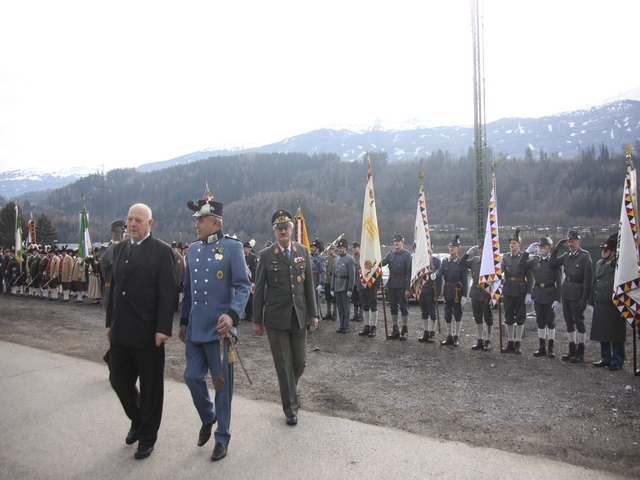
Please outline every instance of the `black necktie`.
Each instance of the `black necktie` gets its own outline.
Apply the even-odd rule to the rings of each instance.
[[[284,252],[285,257],[288,263],[290,260],[290,253],[288,249],[285,249]]]

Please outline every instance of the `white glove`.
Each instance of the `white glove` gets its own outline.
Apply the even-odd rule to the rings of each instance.
[[[322,285],[318,285],[316,288],[317,293],[320,294],[322,293],[322,289],[323,289]]]
[[[350,299],[351,297],[353,292],[350,290],[346,292],[347,295]]]
[[[589,312],[590,311],[593,315],[594,310],[594,306],[592,305],[588,305]]]
[[[334,297],[335,297],[335,291],[331,291],[331,296]]]
[[[533,252],[534,254],[539,244],[538,242],[535,242],[531,244],[530,245],[526,250],[526,253],[532,254]]]
[[[556,301],[554,301],[552,305],[552,309],[553,309],[556,313],[560,306],[560,302]]]
[[[525,304],[527,305],[531,304],[531,294],[526,294],[525,300]]]
[[[465,305],[467,301],[467,297],[466,296],[462,296],[461,298],[460,305],[463,306]]]
[[[466,252],[468,256],[470,256],[474,253],[477,248],[478,250],[478,246],[474,246],[472,247]]]
[[[430,276],[431,281],[432,280],[436,280],[437,276],[436,273],[432,273]]]

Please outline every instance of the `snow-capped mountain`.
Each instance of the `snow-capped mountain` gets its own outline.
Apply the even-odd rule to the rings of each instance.
[[[0,195],[7,198],[12,198],[20,195],[25,192],[46,190],[61,187],[77,180],[85,176],[93,174],[97,172],[97,168],[81,167],[71,167],[67,168],[55,169],[47,171],[32,169],[22,169],[4,172],[0,172]]]

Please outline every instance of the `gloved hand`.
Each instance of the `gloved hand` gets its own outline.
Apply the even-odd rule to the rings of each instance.
[[[467,301],[467,297],[466,296],[462,296],[460,302],[461,307],[465,305]]]
[[[323,290],[323,289],[322,285],[318,285],[316,288],[317,293],[318,295],[322,294]]]
[[[525,304],[527,305],[531,304],[531,294],[527,293],[529,294],[526,294],[525,299]]]
[[[335,291],[331,290],[331,292],[330,292],[332,297],[335,297]]]
[[[578,302],[577,307],[577,309],[581,312],[583,312],[585,310],[586,306],[586,301],[583,299],[582,299]]]
[[[554,312],[557,312],[561,304],[557,301],[554,301],[552,305],[552,310],[553,308]]]
[[[350,290],[346,292],[346,293],[349,299],[350,298],[352,297],[352,293],[354,293]]]
[[[436,280],[437,276],[436,273],[432,273],[430,276],[431,281],[432,280]]]
[[[591,314],[592,313],[593,315],[594,310],[594,306],[592,305],[588,305],[588,308]]]
[[[538,242],[534,242],[526,249],[526,253],[527,253],[531,254],[535,252],[539,244]]]
[[[473,246],[466,252],[468,256],[471,256],[478,248],[478,246]]]

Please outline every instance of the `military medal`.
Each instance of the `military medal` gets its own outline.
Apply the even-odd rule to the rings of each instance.
[[[221,280],[223,277],[223,272],[220,270],[216,273],[217,279]]]
[[[223,256],[221,254],[217,253],[215,255],[215,259],[218,260],[222,260],[223,258]]]
[[[296,280],[298,281],[296,282],[300,282],[298,283],[302,282],[302,280],[301,276],[298,276]]]
[[[537,267],[540,268],[541,267],[541,263],[539,262],[538,261]]]

